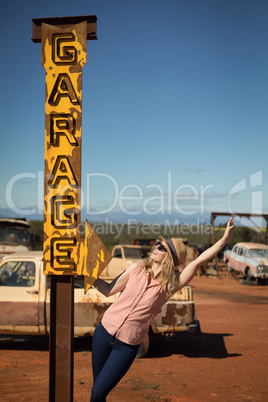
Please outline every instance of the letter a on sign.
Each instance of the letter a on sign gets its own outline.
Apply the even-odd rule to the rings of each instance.
[[[58,105],[60,101],[61,97],[68,97],[72,104],[74,105],[78,105],[79,101],[77,97],[69,75],[62,73],[64,74],[59,74],[56,81],[50,96],[48,100],[49,104],[54,105]]]

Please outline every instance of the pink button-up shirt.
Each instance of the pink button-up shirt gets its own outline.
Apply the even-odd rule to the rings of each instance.
[[[142,343],[145,338],[152,320],[161,310],[166,301],[165,289],[160,285],[158,280],[156,279],[149,280],[149,274],[144,273],[142,269],[142,264],[139,264],[131,273],[125,288],[118,298],[106,311],[102,319],[102,324],[107,331],[118,339],[129,344],[134,345]]]

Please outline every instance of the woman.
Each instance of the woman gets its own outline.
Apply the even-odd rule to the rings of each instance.
[[[180,273],[178,267],[186,261],[186,249],[182,241],[174,238],[167,240],[161,237],[161,242],[156,243],[148,259],[143,263],[134,263],[110,283],[98,278],[93,285],[106,296],[110,296],[120,291],[124,290],[116,301],[106,311],[101,322],[95,329],[92,346],[92,362],[94,383],[91,395],[91,402],[105,401],[108,394],[127,372],[135,358],[140,345],[146,337],[150,323],[159,312],[167,300],[176,292],[188,284],[195,275],[200,266],[208,261],[221,251],[224,246],[231,240],[233,231],[233,217],[228,222],[225,232],[222,238],[193,261]]]

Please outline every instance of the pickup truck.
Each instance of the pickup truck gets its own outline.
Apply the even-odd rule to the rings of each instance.
[[[50,277],[43,274],[43,254],[40,250],[21,253],[14,253],[3,258],[0,264],[0,307],[1,311],[0,322],[0,334],[49,334],[50,318]],[[200,331],[199,323],[195,316],[195,310],[192,289],[189,285],[178,292],[163,306],[162,310],[151,323],[151,331],[156,334],[170,332],[187,331],[191,333],[196,333]],[[110,297],[105,297],[92,286],[84,295],[84,276],[76,276],[74,282],[74,336],[93,335],[95,329],[105,311],[118,297],[119,293]],[[138,357],[144,356],[149,349],[149,334],[139,349]],[[106,280],[113,280],[104,272],[102,276]],[[115,251],[113,251],[116,259]]]
[[[241,242],[235,244],[232,250],[228,250],[224,252],[224,262],[227,263],[227,267],[228,271],[235,271],[237,274],[242,273],[244,277],[250,280],[268,279],[268,245],[261,244],[257,243],[245,242]]]
[[[143,258],[145,258],[152,247],[145,246],[124,244],[122,245],[117,245],[113,247],[111,254],[113,257],[109,264],[107,266],[102,273],[101,278],[114,278],[120,274],[130,265],[134,262],[141,262]]]

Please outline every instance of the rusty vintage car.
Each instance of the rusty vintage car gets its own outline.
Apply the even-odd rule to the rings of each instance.
[[[227,263],[227,267],[230,272],[232,270],[238,273],[242,273],[244,277],[249,280],[268,279],[268,245],[261,244],[257,243],[245,242],[241,242],[235,244],[232,250],[228,250],[224,252],[224,262]]]
[[[43,274],[43,252],[31,251],[24,253],[15,253],[3,258],[0,267],[0,306],[1,310],[0,321],[0,333],[5,334],[48,334],[50,322],[50,280],[49,276]],[[156,334],[168,332],[188,331],[195,334],[201,330],[195,315],[195,309],[192,290],[191,286],[186,286],[164,305],[161,311],[151,323],[151,331]],[[95,329],[106,309],[115,301],[119,294],[109,297],[105,297],[92,286],[85,295],[83,277],[75,277],[74,302],[74,336],[93,335]],[[149,348],[149,334],[141,346],[138,356],[143,357]],[[105,280],[112,280],[105,272]]]
[[[30,224],[24,219],[18,219],[0,218],[0,260],[6,255],[16,252],[20,252],[27,251],[32,249],[32,237],[30,229]]]

